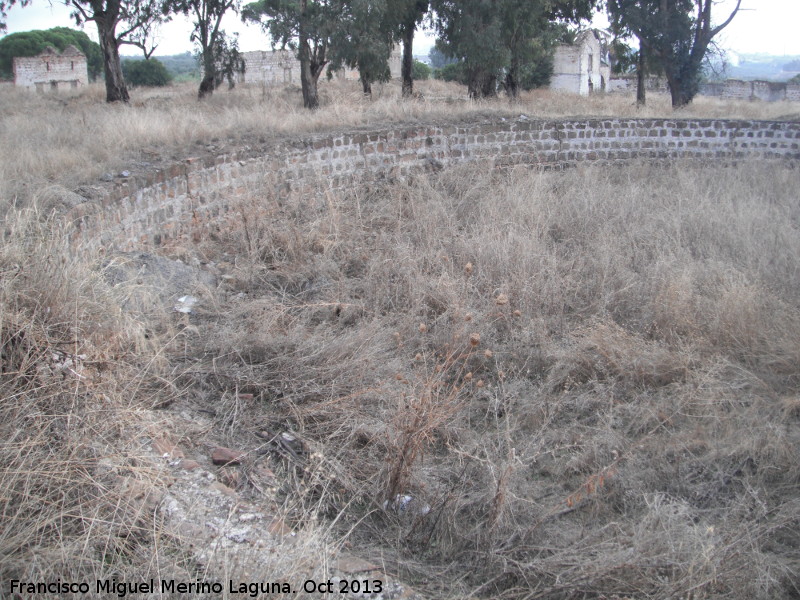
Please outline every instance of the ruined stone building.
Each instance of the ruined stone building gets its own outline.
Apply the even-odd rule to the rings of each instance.
[[[562,44],[556,47],[554,58],[554,70],[551,80],[550,89],[585,95],[605,90],[610,78],[610,67],[608,61],[606,46],[602,33],[595,30],[587,30],[578,34],[574,44]]]
[[[259,83],[270,85],[300,83],[300,63],[293,52],[286,50],[273,50],[271,51],[254,51],[241,53],[245,67],[244,72],[238,76],[238,83]]]
[[[270,51],[254,51],[242,53],[245,66],[244,72],[238,76],[238,83],[274,85],[293,84],[300,85],[300,63],[293,51],[285,50],[272,50]],[[390,71],[392,79],[399,79],[401,75],[401,54],[399,46],[395,46],[389,60]],[[359,75],[357,70],[345,69],[336,73],[337,77],[348,80],[358,80]]]
[[[85,55],[73,45],[68,45],[60,55],[54,47],[48,46],[41,54],[30,57],[15,57],[13,61],[14,85],[42,92],[50,90],[55,91],[66,89],[75,89],[88,85],[88,74],[87,63]]]

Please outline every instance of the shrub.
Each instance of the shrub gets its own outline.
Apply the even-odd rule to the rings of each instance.
[[[464,73],[463,64],[459,62],[457,63],[452,63],[444,66],[436,71],[435,78],[445,81],[461,83],[462,84],[466,84]]]
[[[430,78],[432,71],[431,67],[424,63],[418,60],[414,60],[413,64],[413,68],[412,72],[414,80],[426,80]]]
[[[123,73],[126,81],[133,86],[143,86],[158,87],[170,85],[172,78],[164,65],[158,59],[151,59],[145,60],[127,60],[123,61]]]

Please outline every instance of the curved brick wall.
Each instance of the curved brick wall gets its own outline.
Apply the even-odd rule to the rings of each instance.
[[[651,119],[589,119],[554,121],[533,120],[523,116],[517,119],[442,126],[396,126],[390,129],[319,135],[299,140],[274,142],[224,155],[189,159],[165,169],[117,183],[108,189],[100,207],[80,207],[73,216],[83,241],[110,249],[129,250],[148,246],[207,227],[250,189],[263,182],[274,182],[278,194],[313,194],[321,190],[342,189],[367,181],[405,177],[411,173],[469,161],[489,161],[499,167],[521,164],[545,168],[569,166],[586,161],[614,163],[635,159],[660,160],[695,159],[726,162],[754,158],[800,162],[800,122]]]

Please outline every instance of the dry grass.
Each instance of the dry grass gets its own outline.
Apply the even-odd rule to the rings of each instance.
[[[146,446],[171,413],[152,410],[173,401],[188,409],[213,409],[216,434],[232,446],[245,445],[263,431],[292,431],[308,450],[300,460],[269,454],[279,485],[270,498],[286,522],[302,530],[304,542],[269,555],[220,556],[210,568],[221,577],[259,564],[260,580],[323,575],[332,549],[341,543],[366,556],[377,556],[433,598],[794,598],[800,594],[800,466],[800,271],[800,215],[795,168],[745,163],[737,168],[635,165],[543,173],[520,168],[500,174],[472,165],[405,182],[279,202],[268,179],[222,221],[216,237],[162,252],[222,273],[219,287],[204,290],[204,309],[182,322],[160,316],[158,293],[108,285],[108,258],[69,251],[52,212],[74,186],[134,161],[189,155],[197,142],[222,146],[247,138],[389,122],[471,118],[478,114],[638,114],[627,99],[556,101],[548,94],[532,94],[519,106],[462,103],[455,88],[431,81],[422,100],[401,104],[390,86],[373,103],[362,102],[355,87],[329,87],[326,106],[309,116],[292,93],[247,89],[195,104],[191,88],[141,94],[130,107],[107,107],[97,92],[75,97],[28,97],[31,106],[2,102],[2,188],[6,205],[24,199],[32,208],[8,212],[0,254],[0,497],[0,577],[30,580],[173,577],[192,582],[200,571],[187,543],[168,535],[153,516],[164,473],[149,457]],[[696,116],[774,117],[797,106],[700,102],[691,109]],[[658,99],[647,116],[671,113]],[[265,500],[255,488],[243,491],[253,503]]]
[[[792,258],[800,253],[794,170],[751,163],[736,169],[633,166],[617,170],[583,169],[563,174],[516,170],[506,175],[459,167],[438,177],[299,206],[275,201],[267,191],[254,195],[248,209],[250,231],[244,237],[242,216],[231,216],[221,240],[201,246],[207,257],[237,257],[226,307],[197,340],[219,368],[238,375],[264,402],[239,420],[242,428],[288,423],[322,453],[334,480],[315,495],[350,533],[351,542],[378,550],[436,597],[581,598],[601,594],[640,597],[790,598],[798,593],[800,506],[796,498],[800,428],[796,408],[800,355],[800,279]],[[289,497],[308,492],[288,486],[282,490]]]
[[[142,457],[136,441],[149,425],[141,412],[154,402],[146,384],[157,365],[142,325],[126,318],[90,267],[91,257],[67,254],[58,224],[28,210],[13,214],[6,224],[0,260],[0,424],[2,439],[0,465],[3,527],[0,531],[0,563],[5,595],[10,576],[34,578],[107,573],[149,548],[153,533],[147,498],[160,477]]]
[[[135,283],[110,285],[107,272],[109,262],[81,247],[72,252],[59,220],[34,208],[7,214],[0,256],[0,448],[0,598],[31,597],[31,593],[11,594],[11,580],[43,584],[61,582],[88,583],[89,594],[75,594],[87,598],[109,597],[97,591],[94,581],[145,582],[151,580],[249,582],[286,580],[294,574],[323,581],[329,576],[333,536],[313,519],[313,507],[305,512],[299,537],[274,542],[273,559],[264,565],[261,548],[233,554],[218,544],[208,545],[202,565],[193,546],[197,541],[163,525],[164,515],[157,510],[173,477],[149,446],[169,428],[170,417],[157,409],[178,400],[187,393],[167,358],[180,336],[176,321],[167,314],[157,293],[146,294]],[[65,597],[51,591],[32,595],[45,599]]]
[[[103,89],[96,84],[83,94],[37,95],[8,88],[0,89],[0,185],[0,198],[26,200],[41,186],[56,183],[71,188],[94,181],[105,172],[115,172],[135,166],[188,156],[212,146],[219,152],[229,144],[287,134],[291,135],[389,123],[411,123],[423,121],[447,121],[492,116],[516,116],[523,112],[535,117],[606,116],[654,117],[675,115],[666,96],[652,95],[646,109],[638,110],[630,97],[613,95],[584,98],[545,91],[528,92],[514,105],[503,99],[469,102],[462,87],[437,81],[418,82],[419,98],[411,103],[400,100],[398,85],[392,84],[377,88],[373,102],[362,99],[357,82],[322,83],[323,108],[313,113],[303,110],[299,88],[265,88],[250,86],[220,92],[206,102],[197,103],[195,86],[188,84],[157,90],[133,90],[131,106],[107,105],[103,100]],[[677,113],[681,116],[761,119],[800,118],[800,103],[757,103],[727,102],[700,97],[690,107]]]

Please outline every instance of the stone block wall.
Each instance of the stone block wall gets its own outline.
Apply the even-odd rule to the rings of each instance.
[[[245,66],[245,73],[237,75],[238,83],[245,84],[253,84],[276,85],[291,84],[300,85],[300,63],[294,52],[286,50],[273,50],[271,51],[252,51],[242,53]],[[400,46],[395,46],[389,59],[390,73],[392,78],[401,78],[401,61]],[[349,80],[359,80],[359,74],[357,70],[345,68],[337,72],[337,77]]]
[[[784,82],[748,81],[730,79],[723,82],[701,83],[699,91],[699,95],[741,100],[758,100],[770,102],[779,101],[800,101],[800,84]],[[608,87],[608,92],[627,93],[636,93],[636,77],[624,76],[612,78]],[[665,80],[657,77],[646,78],[646,87],[648,91],[668,93],[669,89]]]
[[[109,249],[129,250],[160,244],[169,239],[203,235],[214,228],[216,222],[252,191],[270,189],[275,196],[299,195],[307,202],[325,201],[325,195],[375,181],[400,180],[415,173],[435,170],[464,162],[481,161],[499,169],[519,165],[537,168],[561,168],[585,163],[622,164],[634,160],[693,160],[729,163],[748,159],[777,160],[800,164],[800,122],[654,119],[589,119],[554,121],[533,120],[522,116],[518,119],[455,125],[399,126],[393,128],[321,135],[245,148],[225,155],[192,158],[157,171],[118,182],[109,188],[100,205],[87,203],[74,209],[75,240]]]
[[[783,82],[727,80],[725,82],[700,84],[700,95],[743,100],[758,100],[770,102],[787,100],[788,101],[800,101],[800,84]]]
[[[611,78],[607,87],[607,91],[611,93],[636,93],[637,85],[637,80],[635,75],[633,76],[619,76]],[[669,91],[666,80],[658,77],[645,77],[645,91],[663,93],[668,93]]]
[[[49,47],[39,55],[31,57],[17,57],[13,58],[14,81],[16,86],[43,91],[70,89],[74,89],[88,85],[88,72],[86,58],[75,46],[68,46],[60,55],[54,48]]]
[[[245,64],[245,72],[239,76],[239,83],[262,83],[267,85],[286,84],[292,83],[300,85],[300,64],[293,52],[285,50],[276,50],[274,51],[258,51],[246,52],[242,54]]]

